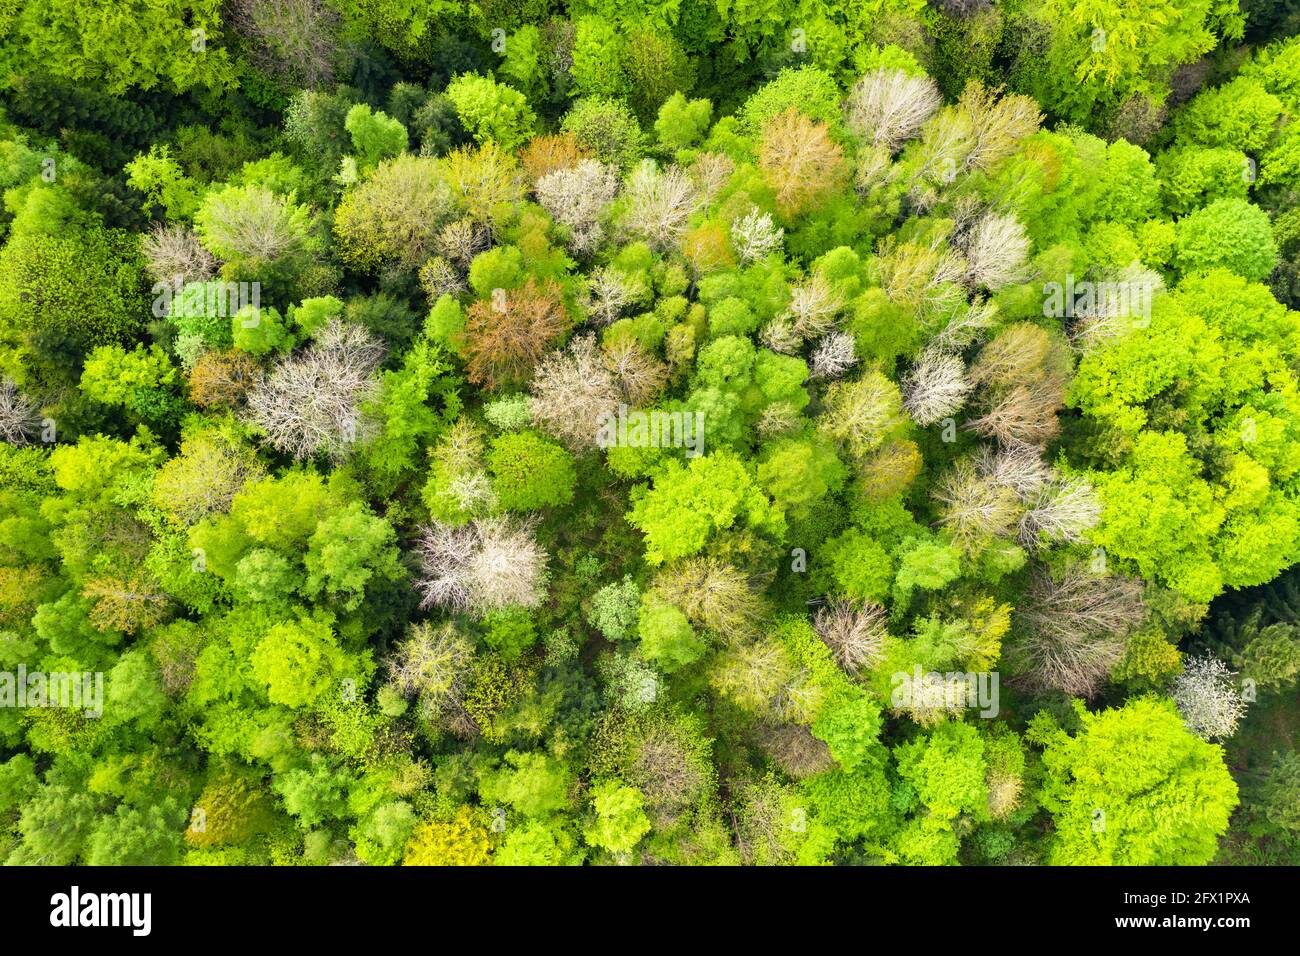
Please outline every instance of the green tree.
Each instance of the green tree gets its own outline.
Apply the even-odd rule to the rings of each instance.
[[[1031,728],[1030,739],[1043,747],[1044,784],[1039,798],[1055,819],[1055,834],[1049,846],[1049,861],[1055,864],[1204,865],[1211,861],[1237,801],[1237,787],[1224,764],[1222,748],[1199,739],[1187,729],[1172,702],[1165,699],[1139,698],[1121,707],[1090,713],[1077,706],[1080,729],[1073,736],[1039,717]]]

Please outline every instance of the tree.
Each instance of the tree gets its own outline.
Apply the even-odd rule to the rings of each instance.
[[[545,816],[560,810],[569,804],[568,793],[574,781],[572,774],[560,761],[541,753],[525,753],[512,750],[505,754],[503,767],[482,774],[478,790],[483,800],[505,803],[526,816],[533,817]]]
[[[61,1],[50,4],[26,4],[13,8],[15,39],[10,56],[15,58],[15,67],[25,70],[42,67],[73,83],[101,85],[116,95],[134,87],[146,90],[158,87],[181,92],[199,85],[219,89],[235,86],[235,69],[228,50],[221,46],[222,33],[221,4],[212,0],[170,0],[155,4],[115,2],[93,12],[78,3]],[[117,41],[124,31],[141,31],[141,41],[135,55],[124,57]],[[194,43],[201,42],[204,55],[195,55]]]
[[[859,379],[849,382],[834,382],[827,390],[819,426],[824,433],[843,444],[850,455],[860,458],[877,448],[903,421],[902,397],[897,386],[880,372],[874,369],[866,371]]]
[[[468,806],[460,806],[450,820],[427,820],[416,825],[405,848],[402,864],[410,866],[476,866],[487,865],[493,861],[489,843],[489,832],[476,818],[475,812]]]
[[[556,221],[569,229],[569,243],[576,253],[593,253],[605,239],[603,220],[618,190],[619,183],[615,169],[596,160],[584,159],[573,167],[557,169],[537,179],[534,188],[539,202]]]
[[[885,640],[888,634],[888,618],[885,609],[877,605],[866,603],[860,605],[850,601],[838,601],[817,609],[814,619],[814,628],[818,636],[829,647],[837,662],[848,672],[855,675],[874,666],[883,656]]]
[[[521,431],[499,436],[493,441],[487,460],[500,507],[510,510],[527,511],[543,507],[564,505],[572,500],[576,476],[572,456],[560,446],[532,431]]]
[[[1172,865],[1205,865],[1216,855],[1216,838],[1226,830],[1231,812],[1238,802],[1238,790],[1223,762],[1222,748],[1202,741],[1187,730],[1172,702],[1153,698],[1137,698],[1120,707],[1089,714],[1079,706],[1080,731],[1073,736],[1036,719],[1029,738],[1043,747],[1044,782],[1040,798],[1054,818],[1056,832],[1049,849],[1050,864]]]
[[[458,612],[471,611],[480,615],[495,609],[513,606],[536,607],[542,600],[547,554],[533,539],[530,526],[513,524],[503,519],[477,520],[459,529],[436,523],[423,531],[416,550],[422,562],[422,572],[416,586],[425,607],[437,605]]]
[[[596,785],[591,792],[592,805],[596,815],[594,821],[584,829],[584,837],[589,844],[616,854],[629,853],[651,828],[651,824],[644,812],[644,795],[636,788],[620,784],[617,780],[606,780]]]
[[[809,209],[827,194],[839,188],[847,174],[847,168],[841,148],[830,138],[827,125],[812,121],[796,108],[792,107],[764,124],[759,150],[759,167],[775,193],[777,206],[783,216],[792,218]]]
[[[627,521],[646,535],[646,561],[654,565],[699,553],[713,532],[726,529],[740,522],[761,533],[765,531],[778,535],[784,528],[784,517],[762,492],[739,459],[726,451],[694,458],[684,467],[674,460],[669,461],[655,479],[653,488],[636,497]]]
[[[445,90],[445,94],[455,108],[460,121],[479,143],[494,142],[506,150],[511,150],[525,142],[532,134],[537,119],[522,93],[488,77],[472,73],[466,73],[455,77]]]
[[[1177,224],[1177,239],[1174,252],[1176,265],[1185,275],[1218,267],[1226,268],[1249,280],[1258,281],[1267,277],[1277,263],[1277,250],[1267,213],[1241,198],[1220,199],[1182,219]]]
[[[360,413],[362,404],[376,396],[377,384],[373,376],[385,354],[385,348],[364,327],[335,320],[330,322],[302,352],[280,360],[266,377],[247,394],[247,418],[265,437],[266,443],[300,460],[322,454],[342,459],[357,440],[365,422]]]
[[[625,183],[623,197],[624,203],[623,226],[630,235],[645,241],[658,251],[665,252],[675,247],[685,233],[688,218],[699,205],[699,197],[690,178],[680,167],[670,166],[661,170],[649,159],[636,167]]]
[[[250,449],[219,430],[208,430],[186,437],[182,442],[180,454],[166,462],[159,470],[154,482],[152,497],[156,506],[179,524],[191,525],[212,514],[226,511],[237,493],[250,482],[262,477],[266,471]]]
[[[426,261],[433,251],[440,228],[452,219],[454,204],[451,186],[444,179],[438,162],[434,158],[405,154],[380,162],[374,171],[345,195],[335,213],[334,230],[344,262],[368,272],[390,263],[413,269]]]
[[[321,594],[336,602],[343,610],[354,611],[360,607],[368,592],[384,582],[397,582],[407,577],[396,547],[396,533],[387,520],[369,513],[361,501],[353,501],[344,508],[323,518],[312,535],[303,559],[307,574],[303,589],[308,596]]]
[[[1140,581],[1123,577],[1092,575],[1084,566],[1075,566],[1058,580],[1045,569],[1038,569],[1032,578],[1024,600],[1014,613],[1015,631],[1006,654],[1036,686],[1058,689],[1072,695],[1092,696],[1124,653],[1125,637],[1143,623],[1147,614]]]
[[[331,689],[337,689],[341,680],[346,676],[347,661],[328,623],[323,620],[301,617],[298,621],[275,624],[257,644],[249,659],[253,674],[263,687],[270,702],[293,708],[300,708],[312,703]]]
[[[196,231],[204,246],[218,258],[242,264],[252,271],[301,254],[307,247],[309,222],[307,209],[256,185],[231,186],[209,192],[195,215]]]
[[[933,80],[924,76],[911,76],[902,70],[881,68],[864,76],[853,87],[844,103],[845,123],[851,132],[874,146],[896,153],[906,141],[917,135],[926,122],[942,106],[942,98]]]
[[[667,98],[659,108],[654,130],[661,144],[670,149],[683,149],[691,146],[701,138],[709,126],[713,115],[712,103],[706,99],[696,99],[688,100],[684,93],[677,91]]]
[[[641,602],[636,622],[636,633],[639,638],[642,654],[666,673],[670,673],[699,659],[706,649],[705,643],[698,637],[685,614],[677,607],[661,599],[653,592],[648,592]]]
[[[540,283],[530,275],[520,288],[493,293],[493,300],[475,302],[467,311],[462,350],[467,357],[468,374],[471,381],[491,389],[524,382],[548,346],[568,330],[570,322],[556,284],[550,280]]]
[[[1245,710],[1245,705],[1233,682],[1234,675],[1223,662],[1211,656],[1188,658],[1184,663],[1183,673],[1175,680],[1171,695],[1189,729],[1202,739],[1224,739],[1232,736]]]

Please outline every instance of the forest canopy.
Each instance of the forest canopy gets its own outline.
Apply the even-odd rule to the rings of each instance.
[[[1300,862],[1300,150],[1300,6],[1256,0],[807,0],[778,6],[753,0],[157,0],[17,0],[0,12],[0,859],[9,864],[251,865],[1184,865]]]

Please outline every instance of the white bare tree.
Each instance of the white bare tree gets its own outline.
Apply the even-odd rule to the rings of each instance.
[[[1102,506],[1091,485],[1085,480],[1055,475],[1043,484],[1030,499],[1020,522],[1019,540],[1027,548],[1035,550],[1045,543],[1071,543],[1083,540],[1084,532],[1095,526],[1101,515]]]
[[[845,306],[844,297],[821,272],[814,272],[803,282],[791,289],[791,300],[787,310],[797,336],[804,341],[829,333],[835,326],[836,318]]]
[[[0,378],[0,440],[16,445],[26,445],[40,427],[40,420],[36,410],[30,400],[19,391],[15,382],[8,378]]]
[[[385,355],[384,345],[363,326],[334,319],[321,330],[311,344],[298,353],[284,358],[248,393],[246,414],[251,423],[263,434],[266,443],[301,460],[323,454],[339,460],[362,436],[367,424],[361,415],[361,405],[377,393],[375,374]]]
[[[427,621],[412,624],[405,639],[396,644],[388,665],[392,683],[406,696],[422,695],[437,703],[459,699],[467,688],[469,672],[474,653],[472,642],[449,622],[437,626]]]
[[[832,652],[837,662],[848,672],[855,675],[877,663],[884,655],[884,643],[888,633],[888,617],[884,608],[870,603],[859,605],[850,601],[838,601],[818,609],[814,618],[814,630]]]
[[[602,324],[609,324],[618,319],[628,305],[640,299],[644,292],[640,281],[610,266],[605,266],[593,272],[589,285],[588,312],[591,317]]]
[[[857,364],[856,341],[851,333],[840,331],[833,331],[819,340],[812,351],[810,365],[810,374],[813,379],[830,379],[839,378]]]
[[[1188,728],[1199,737],[1208,740],[1220,740],[1232,737],[1246,710],[1246,705],[1233,680],[1235,674],[1218,658],[1207,656],[1187,658],[1183,671],[1175,681],[1172,690],[1172,696]]]
[[[578,336],[564,351],[554,351],[543,357],[536,367],[531,384],[530,410],[535,424],[575,452],[599,448],[600,429],[605,416],[616,412],[621,398],[621,387],[593,336]]]
[[[975,296],[968,305],[960,307],[932,342],[935,347],[952,352],[959,352],[983,340],[996,321],[998,313],[998,308],[995,302],[985,297]]]
[[[617,168],[593,159],[586,159],[573,168],[557,170],[539,178],[534,189],[538,200],[556,222],[568,227],[570,231],[569,246],[578,253],[591,253],[605,238],[604,217],[618,192],[619,184]]]
[[[436,522],[423,530],[415,549],[423,565],[416,585],[424,608],[436,606],[457,613],[471,613],[480,616],[492,610],[508,607],[536,607],[544,599],[547,555],[535,539],[533,525],[529,523],[513,523],[503,517],[478,520],[456,527]]]
[[[955,414],[965,403],[973,387],[967,378],[965,365],[960,357],[932,346],[923,351],[903,380],[904,406],[913,419],[924,428]]]
[[[1125,653],[1127,636],[1144,622],[1148,612],[1142,598],[1143,584],[1137,578],[1092,575],[1085,565],[1076,565],[1057,578],[1041,565],[1031,575],[1026,594],[1013,614],[1014,630],[1005,648],[1011,662],[1033,686],[1059,690],[1075,696],[1093,696]]]
[[[178,278],[181,284],[211,280],[217,273],[219,262],[200,242],[193,230],[183,225],[173,224],[166,225],[158,223],[142,241],[142,250],[149,273],[157,282],[175,282]]]
[[[684,232],[690,215],[701,203],[690,176],[678,166],[670,166],[661,170],[650,160],[644,160],[632,173],[625,184],[624,197],[626,204],[623,222],[625,230],[635,238],[643,239],[658,251],[666,252],[676,247]]]
[[[762,213],[756,206],[746,215],[733,222],[730,231],[731,240],[742,264],[749,264],[761,260],[782,249],[783,244],[784,230],[774,224],[770,213]]]
[[[992,537],[1008,537],[1016,528],[1024,507],[1013,490],[981,473],[971,459],[963,459],[937,483],[933,496],[941,507],[940,523],[948,529],[957,543],[966,549],[974,549]]]
[[[917,135],[923,126],[942,104],[942,97],[934,81],[925,76],[913,77],[899,69],[881,68],[862,77],[853,87],[844,103],[845,123],[851,131],[874,146],[883,148],[894,154],[909,139]]]
[[[975,288],[985,288],[993,291],[1023,278],[1030,248],[1030,240],[1023,226],[1014,216],[989,213],[979,220],[966,237],[965,251],[967,284]]]

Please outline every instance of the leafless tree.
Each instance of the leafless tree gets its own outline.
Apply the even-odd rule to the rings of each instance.
[[[894,153],[909,139],[917,135],[926,122],[942,106],[942,97],[934,81],[927,77],[913,77],[898,69],[881,68],[864,76],[854,85],[844,103],[845,123],[851,131],[874,146]]]
[[[733,222],[730,232],[731,240],[742,264],[749,264],[764,259],[769,255],[782,249],[784,230],[774,224],[770,213],[762,213],[755,207],[746,215]]]
[[[1163,278],[1158,274],[1135,263],[1095,285],[1102,292],[1070,304],[1075,313],[1069,327],[1070,343],[1077,351],[1085,355],[1132,330],[1137,322],[1149,320],[1149,311],[1155,296],[1164,290]]]
[[[627,781],[645,794],[647,813],[657,826],[672,827],[698,798],[709,778],[670,724],[654,724],[634,746],[635,755],[624,773]]]
[[[536,541],[531,524],[516,524],[500,518],[476,520],[458,528],[436,522],[423,530],[415,549],[422,562],[422,570],[416,584],[424,608],[436,606],[458,613],[469,612],[479,615],[504,607],[535,607],[543,600],[547,554]]]
[[[775,402],[764,407],[755,426],[760,437],[766,439],[794,432],[801,428],[805,419],[799,409],[789,402]]]
[[[983,340],[988,331],[995,324],[998,312],[997,304],[986,297],[976,296],[970,302],[968,306],[960,307],[932,342],[935,347],[952,352],[959,352]]]
[[[799,338],[806,340],[825,335],[835,327],[836,318],[845,306],[844,297],[821,272],[813,272],[806,280],[791,289],[791,299],[787,312],[792,320],[795,331]]]
[[[619,386],[623,400],[631,407],[643,406],[660,393],[668,378],[668,368],[665,364],[633,340],[621,339],[611,343],[604,349],[604,360]]]
[[[592,273],[589,287],[588,314],[602,324],[609,324],[617,320],[627,306],[641,298],[644,292],[640,281],[610,266],[604,266]]]
[[[1041,565],[1032,574],[1024,599],[1013,615],[1015,627],[1006,647],[1009,659],[1033,686],[1056,689],[1075,696],[1093,696],[1125,652],[1127,635],[1143,623],[1147,615],[1141,580],[1119,576],[1091,575],[1085,565],[1076,565],[1057,578]]]
[[[867,603],[860,606],[851,601],[838,601],[818,609],[814,618],[814,629],[823,642],[829,647],[838,663],[849,673],[855,675],[877,663],[883,655],[885,640],[888,634],[888,618],[885,609],[877,605]]]
[[[1010,489],[1022,503],[1028,503],[1038,498],[1042,490],[1053,478],[1053,471],[1043,460],[1035,449],[1024,446],[1001,448],[989,445],[981,445],[974,455],[974,461],[979,474],[998,485]]]
[[[1059,427],[1056,414],[1062,404],[1073,363],[1068,346],[1062,338],[1033,323],[1021,322],[1006,327],[984,346],[970,370],[970,377],[979,389],[979,402],[985,413],[965,424],[967,428],[1005,444],[1025,444],[1043,447],[1057,434]]]
[[[474,258],[481,252],[489,248],[491,244],[491,236],[486,227],[470,218],[466,217],[448,224],[441,229],[435,241],[435,245],[441,255],[463,271],[468,269]]]
[[[832,438],[843,442],[852,455],[861,456],[876,448],[887,434],[904,420],[901,394],[896,385],[877,370],[868,371],[857,381],[839,381],[830,385],[825,398],[825,406],[819,420],[819,427]]]
[[[1038,548],[1044,541],[1054,543],[1077,542],[1083,539],[1083,533],[1096,525],[1103,509],[1090,483],[1082,479],[1055,476],[1044,484],[1029,501],[1029,506],[1022,516],[1019,531],[1019,541],[1031,550]]]
[[[218,272],[218,261],[200,242],[193,230],[183,225],[158,223],[143,240],[142,250],[149,273],[157,282],[175,282],[178,278],[182,284],[211,280]]]
[[[1023,507],[1013,490],[980,474],[972,461],[963,458],[936,486],[933,496],[941,506],[940,521],[950,532],[957,543],[968,550],[974,550],[993,537],[1006,537],[1013,533],[1017,526]]]
[[[699,197],[701,206],[707,207],[735,171],[735,164],[726,154],[715,152],[702,152],[696,158],[687,171]]]
[[[857,364],[856,341],[850,332],[835,331],[823,337],[815,346],[811,354],[810,373],[812,378],[823,379],[832,379],[840,377]]]
[[[1233,736],[1246,710],[1246,704],[1233,682],[1235,674],[1218,658],[1208,655],[1201,657],[1191,657],[1185,660],[1183,671],[1175,681],[1172,690],[1172,696],[1188,728],[1199,737],[1208,740],[1221,740]]]
[[[758,744],[777,766],[790,777],[800,779],[834,768],[836,764],[827,745],[812,734],[806,726],[795,724],[776,724],[766,723],[760,725],[756,733]]]
[[[1060,432],[1056,413],[1061,406],[1063,389],[1053,382],[1040,382],[1016,385],[996,396],[984,414],[968,421],[965,427],[977,434],[995,439],[1005,445],[1023,444],[1040,448],[1044,447]]]
[[[268,375],[247,394],[247,417],[270,445],[301,460],[323,453],[340,459],[360,437],[365,424],[360,415],[360,406],[376,394],[377,385],[374,374],[385,357],[384,345],[362,326],[333,319],[303,351],[280,360]]]
[[[19,391],[16,384],[10,378],[4,377],[0,379],[0,439],[14,445],[26,445],[40,427],[40,420],[34,405]]]
[[[392,683],[406,696],[423,695],[440,702],[461,698],[467,686],[467,679],[473,656],[473,644],[450,623],[435,625],[429,622],[411,624],[407,637],[396,645],[388,664]]]
[[[699,206],[699,197],[689,176],[680,167],[670,166],[660,171],[651,160],[646,160],[636,168],[628,179],[624,191],[625,206],[624,227],[635,238],[643,239],[658,251],[667,252],[676,246],[685,231],[690,214]]]
[[[241,259],[263,262],[274,262],[301,249],[303,240],[287,202],[266,188],[254,187],[249,189],[213,195],[203,206],[200,231],[206,244],[214,248],[231,250]]]
[[[903,381],[904,406],[913,420],[924,428],[956,413],[964,404],[973,386],[966,378],[965,364],[959,356],[931,347],[923,351]]]
[[[601,425],[606,416],[616,412],[621,396],[620,386],[592,336],[578,336],[562,351],[554,351],[543,357],[536,367],[531,384],[530,407],[534,423],[573,450],[580,451],[598,448]]]
[[[760,330],[760,339],[763,345],[769,349],[780,354],[793,355],[799,351],[803,344],[803,340],[798,334],[791,317],[788,313],[782,313],[771,320]]]
[[[539,202],[557,222],[570,229],[569,246],[578,253],[591,253],[604,241],[604,218],[618,191],[619,181],[616,167],[588,158],[572,168],[556,170],[540,178],[534,187]]]
[[[979,220],[967,236],[965,250],[967,270],[966,279],[971,286],[995,291],[1005,285],[1022,280],[1030,248],[1030,240],[1023,226],[1014,216],[989,213]]]

